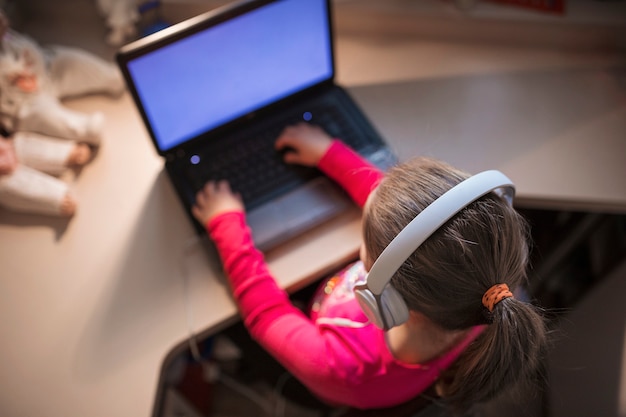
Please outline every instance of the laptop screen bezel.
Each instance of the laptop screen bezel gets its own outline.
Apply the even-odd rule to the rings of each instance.
[[[295,94],[290,95],[268,105],[236,118],[218,127],[208,130],[202,134],[178,144],[166,150],[162,150],[137,90],[129,69],[129,64],[134,60],[168,45],[231,19],[280,0],[246,0],[220,7],[184,21],[128,44],[119,49],[115,58],[125,80],[129,91],[134,101],[155,148],[159,155],[168,157],[180,154],[182,149],[194,146],[197,142],[220,136],[235,126],[240,126],[246,121],[250,122],[265,115],[277,107],[287,105],[289,102],[325,89],[334,86],[335,82],[334,33],[330,0],[325,0],[327,10],[331,72],[329,77]]]

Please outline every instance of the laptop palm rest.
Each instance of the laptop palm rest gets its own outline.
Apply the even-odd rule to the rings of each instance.
[[[339,187],[326,177],[320,177],[279,198],[248,212],[247,219],[253,233],[253,238],[257,247],[262,251],[276,246],[312,227],[332,218],[343,212],[351,202],[349,198]]]

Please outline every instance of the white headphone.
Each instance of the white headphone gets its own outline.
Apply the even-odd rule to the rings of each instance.
[[[413,252],[430,236],[445,223],[461,210],[479,198],[493,191],[505,198],[511,206],[516,188],[511,180],[502,173],[495,170],[488,170],[475,175],[463,181],[450,189],[419,213],[389,244],[383,251],[372,266],[366,278],[365,284],[355,286],[355,295],[362,309],[370,321],[383,330],[387,330],[403,323],[408,319],[409,311],[403,298],[390,284],[391,278]]]

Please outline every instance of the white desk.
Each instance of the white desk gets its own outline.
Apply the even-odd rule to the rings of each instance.
[[[424,154],[443,159],[470,172],[491,168],[501,169],[517,184],[517,205],[529,207],[592,211],[624,212],[626,204],[626,68],[609,70],[581,69],[452,77],[433,80],[406,81],[353,88],[354,95],[401,156]]]
[[[93,97],[70,101],[69,106],[84,111],[102,110],[108,119],[103,146],[93,163],[86,167],[74,185],[80,201],[79,213],[69,222],[0,212],[0,332],[3,338],[0,347],[0,416],[71,416],[149,416],[153,409],[160,369],[169,352],[189,336],[189,326],[200,332],[213,332],[236,318],[236,311],[221,280],[218,267],[197,246],[184,253],[193,232],[168,183],[128,94],[117,100]],[[422,153],[440,157],[473,172],[488,168],[500,168],[518,184],[518,203],[529,206],[626,211],[625,167],[622,159],[626,152],[626,100],[624,75],[583,64],[580,71],[519,72],[484,66],[489,76],[463,75],[463,67],[456,69],[457,74],[440,78],[434,63],[429,78],[423,44],[416,41],[416,50],[405,41],[395,43],[394,60],[385,48],[385,60],[376,60],[380,44],[345,40],[338,46],[340,79],[350,81],[377,68],[380,79],[352,85],[352,93],[402,157]],[[356,211],[325,226],[268,255],[269,265],[282,285],[294,289],[355,256],[359,242],[359,217]],[[438,57],[447,50],[445,44],[432,44],[429,49]],[[394,83],[385,78],[401,67],[406,73]],[[420,76],[412,80],[407,69],[416,61]],[[455,63],[463,49],[456,48],[448,59]],[[188,279],[182,278],[181,260],[189,270]],[[520,56],[524,51],[503,52]],[[472,61],[472,49],[464,59]],[[420,50],[417,57],[406,52]]]

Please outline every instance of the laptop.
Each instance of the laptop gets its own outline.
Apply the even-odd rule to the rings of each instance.
[[[234,190],[241,193],[256,246],[266,251],[344,212],[351,204],[346,194],[316,169],[285,164],[273,144],[286,125],[302,122],[317,124],[384,169],[396,162],[395,156],[347,92],[335,83],[335,71],[330,0],[255,0],[232,3],[175,25],[122,47],[116,55],[116,59],[158,154],[163,157],[166,171],[188,215],[200,234],[205,229],[194,220],[191,211],[197,191],[209,180],[227,179]]]

